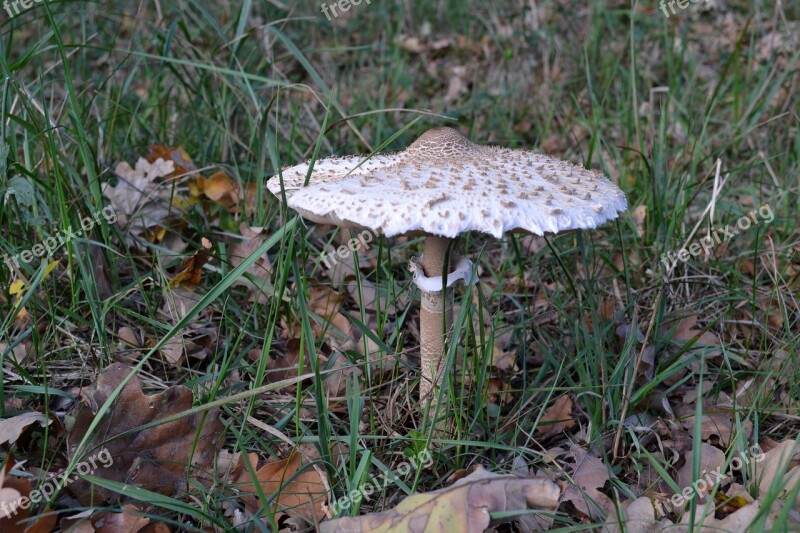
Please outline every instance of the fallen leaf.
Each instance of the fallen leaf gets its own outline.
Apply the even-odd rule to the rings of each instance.
[[[702,533],[716,533],[720,532],[731,533],[750,533],[755,530],[749,528],[760,511],[759,505],[755,503],[743,508],[730,515],[718,520],[715,516],[714,509],[707,509],[708,504],[699,504],[696,509],[694,526],[688,529],[680,528],[680,525],[690,525],[690,513],[685,513],[679,525],[674,528],[670,528],[669,531],[684,532],[699,531]],[[768,517],[766,523],[766,528],[760,531],[772,531],[772,522]]]
[[[562,502],[571,502],[580,512],[597,520],[601,520],[614,511],[614,506],[609,497],[599,491],[609,479],[609,473],[608,469],[601,459],[589,455],[587,451],[578,446],[573,446],[570,454],[575,460],[571,473],[572,482],[568,486],[561,498]]]
[[[761,498],[765,497],[774,485],[780,488],[780,493],[784,498],[800,481],[800,470],[797,466],[798,462],[794,457],[798,450],[798,443],[792,439],[788,439],[779,443],[777,447],[765,452],[760,461],[758,455],[753,455],[750,459],[753,480],[757,487]],[[800,494],[792,504],[795,510],[800,510]]]
[[[637,235],[641,240],[644,236],[645,229],[644,225],[646,220],[647,209],[647,205],[641,205],[634,208],[631,215],[635,225]]]
[[[348,376],[354,374],[361,377],[362,371],[357,366],[353,365],[341,351],[336,351],[324,360],[327,367],[329,360],[334,359],[333,363],[328,368],[332,371],[328,373],[323,383],[324,391],[331,396],[339,396],[345,391]]]
[[[149,163],[154,164],[160,159],[164,161],[172,163],[173,168],[173,172],[169,174],[162,176],[167,179],[187,174],[191,171],[196,170],[196,166],[189,155],[182,146],[173,147],[169,147],[162,145],[150,145],[146,159]]]
[[[203,359],[211,353],[216,337],[216,329],[212,327],[202,327],[197,321],[193,321],[191,326],[182,329],[164,344],[160,351],[161,356],[171,364],[175,366],[180,366],[187,355],[196,359]],[[169,324],[175,324],[183,318],[200,300],[202,296],[183,286],[179,285],[174,287],[164,286],[164,303],[159,312]]]
[[[9,344],[4,342],[0,342],[0,353],[7,353],[6,357],[14,360],[18,364],[22,365],[29,357],[33,355],[33,341],[29,338],[15,345],[14,348],[9,350]]]
[[[389,290],[376,287],[374,282],[364,279],[359,284],[354,276],[348,276],[345,281],[347,290],[352,300],[359,303],[359,310],[362,306],[369,319],[374,320],[374,315],[379,311],[389,317],[394,316],[396,311],[395,306],[391,304]],[[403,302],[400,295],[396,301],[398,306],[402,309]]]
[[[555,399],[554,403],[549,407],[545,411],[540,419],[535,431],[536,435],[541,438],[551,437],[571,428],[577,425],[572,415],[573,405],[573,399],[568,395],[562,395]]]
[[[209,177],[199,176],[196,182],[197,190],[213,201],[229,209],[237,205],[242,195],[239,185],[223,171],[219,170]]]
[[[172,174],[175,170],[174,162],[159,158],[151,163],[140,157],[134,169],[126,162],[120,162],[114,170],[119,178],[117,185],[112,186],[108,183],[103,184],[102,193],[109,200],[117,216],[117,225],[136,235],[160,225],[169,215],[177,210],[177,206],[172,206],[173,186],[168,183],[157,182],[156,180]]]
[[[757,298],[757,302],[760,312],[758,317],[760,322],[767,322],[770,327],[778,329],[783,328],[784,320],[783,314],[780,303],[775,297],[768,294],[762,294]]]
[[[252,276],[252,280],[244,276],[240,277],[233,286],[246,286],[249,291],[249,300],[265,303],[268,297],[273,294],[273,288],[270,282],[271,278],[271,264],[266,252],[245,271]],[[237,267],[261,245],[268,237],[260,227],[251,227],[243,222],[240,226],[240,233],[243,239],[232,244],[228,250],[227,257],[232,269]]]
[[[26,283],[23,279],[19,279],[10,284],[8,291],[10,296],[15,296],[15,309],[13,310],[17,312],[16,320],[22,320],[28,316],[28,313],[25,307],[22,307],[22,302],[26,296],[27,292],[25,289]],[[45,267],[42,277],[42,281],[48,277],[50,273],[54,270],[59,263],[60,260],[54,260]]]
[[[0,472],[0,530],[4,533],[48,533],[53,530],[58,519],[58,515],[54,513],[37,519],[28,521],[31,517],[31,484],[30,479],[12,476],[9,471],[22,467],[20,463],[15,465],[13,456],[9,452]],[[42,514],[49,513],[50,508],[42,510]]]
[[[461,99],[465,95],[469,93],[469,89],[470,81],[467,79],[468,73],[467,67],[462,65],[454,65],[447,68],[448,84],[444,100],[447,106]]]
[[[143,511],[131,504],[122,505],[121,512],[102,511],[92,516],[91,521],[92,525],[98,533],[137,533],[143,528],[149,524],[150,519],[140,515]]]
[[[615,514],[609,517],[610,522],[606,522],[603,533],[640,532],[654,532],[665,530],[672,531],[670,528],[674,526],[673,522],[666,520],[657,520],[655,516],[655,509],[652,501],[647,497],[641,497],[629,503],[623,511],[625,529],[621,528],[619,523],[614,521],[616,518]]]
[[[415,54],[420,54],[428,52],[437,52],[451,47],[453,43],[449,39],[443,38],[432,40],[401,34],[395,38],[394,43],[406,51]]]
[[[291,516],[298,516],[313,524],[323,519],[326,513],[323,505],[327,497],[327,480],[323,480],[316,469],[308,465],[303,465],[302,453],[294,452],[284,460],[266,464],[256,471],[256,480],[267,497],[277,494],[273,510],[279,510]],[[240,491],[255,494],[256,490],[249,472],[245,470],[240,476],[236,486]],[[251,512],[256,512],[260,506],[258,499],[252,496],[248,496],[241,498]]]
[[[244,457],[241,452],[232,453],[225,449],[219,451],[217,458],[216,470],[223,482],[232,483],[238,480],[245,468]],[[246,454],[251,465],[256,465],[258,461],[258,456],[255,452]]]
[[[744,488],[744,486],[735,483],[728,489],[727,493],[720,490],[715,494],[715,502],[718,512],[727,515],[731,514],[755,501]]]
[[[396,356],[385,352],[378,343],[368,336],[363,336],[357,344],[356,348],[359,353],[365,357],[365,361],[369,362],[375,374],[380,375],[392,371],[395,367],[397,361]],[[371,332],[377,337],[379,337],[378,333],[374,328]]]
[[[310,309],[326,320],[331,320],[337,312],[345,298],[344,294],[336,292],[329,287],[322,285],[312,285],[309,290],[309,296],[307,304]]]
[[[651,381],[654,377],[656,365],[655,360],[656,350],[654,346],[646,346],[641,352],[641,363],[640,370],[647,381]]]
[[[721,450],[704,442],[700,446],[700,468],[697,478],[693,473],[693,451],[689,450],[685,452],[685,461],[682,467],[678,469],[676,481],[680,488],[691,487],[694,482],[699,481],[704,478],[718,481],[712,473],[719,471],[724,473],[725,457],[725,453]],[[698,485],[697,497],[702,498],[711,491],[714,485],[708,486],[705,492],[698,488],[702,485]]]
[[[139,336],[132,328],[125,326],[119,328],[117,335],[120,342],[130,347],[136,348],[141,347],[141,342]]]
[[[93,282],[96,287],[97,293],[101,300],[109,298],[114,292],[110,279],[112,273],[110,265],[104,254],[104,247],[100,245],[90,242],[78,242],[77,245],[80,254],[89,258]]]
[[[703,413],[701,424],[701,437],[703,441],[708,441],[723,448],[727,448],[736,434],[735,422],[730,413],[719,411],[708,411]],[[681,424],[688,432],[693,432],[695,423],[695,417],[692,413],[691,415],[681,418]],[[752,429],[752,422],[748,420],[742,424],[743,437],[748,440]]]
[[[329,287],[322,285],[312,285],[309,290],[309,298],[307,303],[309,310],[321,317],[322,323],[315,320],[312,323],[312,329],[316,338],[324,336],[334,350],[342,351],[355,349],[360,335],[349,320],[339,311],[346,295],[334,291]]]
[[[281,353],[277,353],[271,354],[267,363],[267,372],[265,376],[266,383],[274,383],[295,377],[306,373],[311,372],[311,368],[309,358],[305,357],[303,369],[298,369],[301,340],[296,338],[287,341],[285,350]],[[259,359],[261,355],[261,350],[255,350]],[[291,388],[295,388],[292,384]]]
[[[8,443],[13,444],[28,427],[36,423],[43,427],[49,425],[50,421],[40,412],[33,411],[18,415],[8,419],[0,420],[0,444]]]
[[[479,466],[476,471],[445,488],[426,493],[413,494],[407,497],[393,509],[357,517],[349,517],[323,522],[320,526],[320,533],[393,532],[455,531],[466,533],[483,532],[486,528],[513,520],[513,516],[492,519],[489,513],[497,513],[532,509],[552,511],[556,508],[561,491],[558,485],[546,479],[501,475],[487,471]]]
[[[79,513],[62,517],[59,523],[59,526],[63,533],[94,533],[97,531],[92,524],[90,518],[94,513],[94,509],[88,509]]]
[[[182,269],[170,282],[170,286],[174,286],[181,285],[187,288],[192,289],[201,283],[203,267],[210,259],[208,252],[209,244],[208,248],[201,249],[193,255],[183,260],[181,265]]]
[[[29,208],[33,206],[36,200],[35,197],[35,190],[31,181],[27,178],[16,176],[9,179],[7,188],[4,192],[5,196],[13,195],[19,204]],[[3,165],[5,168],[7,153],[7,148],[3,150],[6,154],[2,156],[3,160]]]
[[[514,369],[516,362],[516,356],[517,354],[515,350],[511,350],[503,351],[495,342],[493,346],[492,363],[491,361],[492,366],[503,372],[508,372]]]
[[[666,335],[671,342],[682,345],[693,341],[692,351],[710,347],[719,348],[720,344],[719,340],[716,335],[709,332],[703,332],[694,328],[698,320],[698,315],[692,314],[680,320],[673,334],[669,338],[669,326],[662,327],[662,335]],[[722,355],[722,351],[717,349],[705,351],[705,357],[710,358],[717,357]]]
[[[510,402],[512,398],[511,391],[511,384],[506,380],[502,380],[498,378],[490,378],[486,386],[487,403],[491,405],[499,406]]]
[[[133,376],[123,388],[111,409],[105,413],[94,434],[87,443],[86,457],[105,449],[114,462],[106,467],[99,467],[93,472],[94,476],[134,485],[169,496],[179,493],[185,486],[187,466],[191,464],[188,475],[198,477],[210,471],[224,429],[217,409],[191,415],[146,429],[133,431],[121,437],[114,437],[146,424],[190,409],[193,404],[193,395],[190,389],[176,385],[156,395],[144,395],[138,376]],[[67,437],[69,460],[73,459],[79,442],[83,439],[99,408],[122,381],[131,371],[131,367],[120,363],[115,363],[106,368],[99,376],[93,390],[85,391],[82,397],[85,404],[78,408],[73,427]],[[101,505],[118,497],[118,493],[96,486],[80,478],[67,486],[68,490],[84,505]]]

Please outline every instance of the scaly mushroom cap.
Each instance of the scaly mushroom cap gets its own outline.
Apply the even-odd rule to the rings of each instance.
[[[476,145],[451,128],[437,128],[426,132],[403,152],[376,155],[365,161],[363,156],[333,157],[316,161],[308,187],[303,187],[309,167],[308,162],[282,170],[288,205],[309,220],[346,227],[366,228],[390,237],[415,232],[453,238],[468,231],[479,231],[501,238],[506,231],[523,230],[539,235],[581,228],[592,228],[617,216],[628,207],[624,193],[599,172],[541,154],[523,150]],[[277,176],[268,182],[269,190],[281,199],[281,181]]]

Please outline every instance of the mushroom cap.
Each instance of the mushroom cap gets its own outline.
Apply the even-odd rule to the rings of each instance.
[[[501,239],[505,232],[521,230],[539,235],[583,228],[593,228],[617,216],[628,207],[624,193],[597,170],[588,170],[572,163],[529,151],[474,144],[455,130],[447,127],[428,130],[404,151],[377,155],[367,159],[363,156],[333,157],[315,161],[308,187],[303,187],[310,162],[299,164],[282,171],[287,204],[305,218],[320,223],[371,230],[389,237],[412,233],[423,233],[453,238],[467,231],[480,231]],[[280,199],[282,190],[278,176],[268,182],[268,189]]]

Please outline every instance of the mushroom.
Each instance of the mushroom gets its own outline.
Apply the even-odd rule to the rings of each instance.
[[[315,161],[308,186],[304,186],[311,162],[304,163],[282,170],[282,179],[268,181],[269,190],[280,199],[284,187],[287,204],[309,221],[357,229],[367,229],[387,236],[423,234],[425,238],[422,257],[410,261],[410,269],[422,294],[420,315],[421,369],[420,400],[431,401],[442,380],[441,368],[446,341],[452,322],[452,305],[444,297],[445,288],[460,280],[474,284],[472,263],[467,259],[452,255],[446,266],[445,259],[450,245],[457,236],[470,231],[487,233],[499,239],[507,232],[522,231],[539,235],[583,228],[593,228],[617,216],[628,207],[624,193],[599,172],[534,152],[474,144],[453,128],[444,127],[427,131],[404,151],[365,158],[361,156],[334,157]]]

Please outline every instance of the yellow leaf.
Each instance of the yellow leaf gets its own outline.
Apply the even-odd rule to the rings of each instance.
[[[59,259],[54,261],[50,262],[45,269],[44,274],[42,279],[45,279],[56,267],[59,263]]]
[[[13,295],[20,294],[25,284],[24,280],[20,279],[11,284],[9,288],[9,294]]]
[[[9,294],[17,296],[15,303],[15,311],[18,307],[17,319],[24,319],[28,314],[27,310],[23,307],[21,307],[21,303],[25,296],[24,286],[25,288],[25,280],[19,279],[9,286]],[[42,279],[43,280],[54,270],[59,263],[59,259],[51,262],[46,267]]]
[[[230,196],[233,201],[237,203],[239,189],[238,185],[223,171],[218,171],[208,178],[198,177],[198,185],[203,191],[206,196],[213,201],[218,202],[226,196]]]

